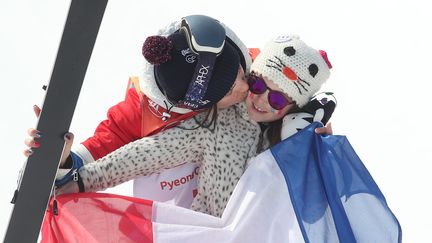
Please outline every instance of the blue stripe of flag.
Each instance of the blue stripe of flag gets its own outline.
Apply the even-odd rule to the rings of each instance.
[[[273,147],[271,151],[285,178],[291,199],[305,242],[309,243],[336,242],[346,243],[355,242],[365,242],[396,243],[401,242],[401,228],[398,221],[387,205],[385,198],[370,174],[357,155],[345,136],[324,136],[315,134],[314,129],[322,125],[318,123],[313,123],[296,134]]]

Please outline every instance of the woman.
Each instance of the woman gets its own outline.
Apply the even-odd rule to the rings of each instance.
[[[247,48],[232,30],[218,21],[205,16],[189,16],[184,18],[201,18],[199,25],[210,23],[215,29],[206,33],[193,33],[197,35],[214,35],[212,31],[219,31],[218,26],[223,26],[226,36],[225,41],[227,46],[220,57],[217,57],[215,67],[207,92],[207,97],[212,99],[205,108],[198,111],[171,105],[171,101],[177,102],[184,96],[194,73],[197,62],[197,54],[192,52],[185,38],[179,30],[185,27],[183,21],[175,21],[158,31],[158,37],[154,37],[150,37],[143,46],[143,54],[146,58],[143,75],[140,79],[141,92],[134,89],[128,89],[126,100],[110,108],[105,121],[101,122],[95,131],[94,135],[75,147],[73,158],[81,159],[84,164],[91,163],[126,144],[141,138],[155,134],[192,117],[201,112],[213,113],[216,107],[222,109],[243,101],[247,94],[248,87],[245,80],[245,72],[249,72],[251,61]],[[196,178],[197,164],[185,163],[174,168],[169,169],[147,176],[140,177],[134,184],[134,195],[159,201],[169,201],[184,207],[190,207],[196,188]],[[154,61],[155,55],[147,50],[153,49],[151,45],[158,44],[157,55],[164,49],[164,38],[159,38],[170,36],[173,49],[169,60],[161,65]],[[28,129],[29,136],[24,143],[31,148],[24,151],[25,156],[30,156],[39,145],[38,140],[43,139],[43,130],[41,138],[39,132],[34,129]],[[62,162],[63,167],[70,168],[73,159],[69,154],[73,140],[73,134],[69,133],[65,137],[66,144]],[[177,186],[176,182],[177,178],[188,178],[187,182]],[[35,113],[39,115],[40,109],[35,105]],[[161,41],[154,42],[156,38]],[[156,56],[161,60],[160,56]]]
[[[165,30],[164,36],[169,38],[149,38],[143,49],[143,53],[148,62],[142,85],[147,97],[165,109],[162,113],[168,124],[174,113],[182,113],[194,110],[199,112],[197,118],[186,120],[182,124],[167,130],[159,129],[153,139],[172,140],[172,155],[176,155],[176,160],[168,165],[170,159],[164,159],[164,163],[159,163],[160,167],[152,169],[152,173],[161,173],[167,168],[175,167],[192,160],[191,156],[181,150],[194,151],[189,148],[180,149],[178,145],[188,140],[197,142],[198,135],[209,142],[205,144],[196,144],[201,147],[205,145],[207,149],[203,158],[207,161],[224,159],[216,156],[217,148],[210,144],[220,144],[216,141],[225,139],[224,131],[234,131],[230,127],[217,125],[223,121],[233,123],[235,134],[230,135],[231,139],[237,141],[239,153],[232,159],[239,160],[243,167],[248,157],[252,156],[255,150],[250,150],[258,142],[259,126],[248,119],[244,107],[223,109],[216,113],[216,108],[223,108],[244,99],[247,86],[244,80],[244,70],[248,70],[250,62],[250,56],[243,54],[245,49],[238,40],[224,35],[221,52],[214,61],[214,67],[210,76],[207,72],[209,63],[205,63],[206,70],[196,69],[201,67],[196,53],[192,53],[191,42],[187,40],[190,36],[199,37],[197,33],[186,33],[189,29],[184,24],[185,20],[168,26]],[[139,109],[140,105],[135,103],[129,116],[123,116],[117,120],[111,119],[106,123],[112,125],[111,121],[115,120],[114,125],[118,128],[118,120],[123,121],[121,130],[111,133],[104,130],[106,126],[102,126],[102,135],[109,134],[108,144],[112,134],[120,137],[124,143],[119,146],[138,139],[139,133],[131,135],[127,133],[136,128],[131,121],[141,117],[139,112],[132,113]],[[206,94],[199,98],[202,102],[196,106],[194,97],[187,99],[190,84],[194,75],[202,78],[198,81],[204,80],[200,75],[204,73],[212,78],[206,78],[208,85],[206,90],[197,94]],[[121,181],[134,178],[138,175],[145,175],[150,173],[141,173],[138,167],[134,174],[122,176],[130,171],[127,163],[123,163],[114,174],[122,177]],[[106,147],[106,140],[94,139],[89,145],[97,147]],[[153,142],[148,148],[166,154],[162,147],[168,144],[159,145]],[[155,56],[147,52],[154,49],[154,44],[162,47],[155,52],[164,51]],[[238,178],[241,174],[243,169],[233,171],[234,178]],[[209,20],[210,24],[217,29],[220,22]],[[85,166],[98,164],[84,158]],[[115,115],[125,107],[120,105],[116,112],[110,113]],[[155,163],[163,157],[151,156]],[[98,190],[104,186],[95,186],[87,189]],[[70,161],[72,165],[74,160],[70,159],[62,163],[62,167]],[[35,146],[34,139],[27,142],[31,146]],[[72,158],[76,160],[83,159],[72,154]],[[192,103],[188,110],[185,101]],[[65,179],[59,186],[69,181]],[[241,135],[243,140],[236,140]],[[198,23],[202,23],[202,17]],[[208,200],[204,196],[203,201]],[[210,32],[203,35],[213,34]],[[33,129],[32,133],[36,134]],[[73,174],[68,171],[69,175]]]

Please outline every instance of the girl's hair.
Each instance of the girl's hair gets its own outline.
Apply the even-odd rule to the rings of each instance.
[[[193,118],[198,125],[199,126],[197,126],[193,128],[187,128],[179,126],[179,128],[186,130],[193,130],[197,129],[201,127],[209,129],[211,131],[213,131],[216,125],[217,115],[218,117],[217,110],[217,104],[214,104],[213,106],[209,108],[206,112],[206,114],[203,120],[198,120],[196,115]]]
[[[268,126],[267,134],[270,145],[270,146],[274,146],[275,145],[281,141],[281,137],[282,121],[284,119],[279,119],[275,121],[269,123]]]
[[[267,136],[270,146],[270,147],[275,145],[280,142],[281,142],[281,133],[283,120],[283,116],[282,118],[275,121],[269,122],[267,126]],[[300,109],[297,105],[286,114],[285,115],[292,113],[300,112],[299,111]]]

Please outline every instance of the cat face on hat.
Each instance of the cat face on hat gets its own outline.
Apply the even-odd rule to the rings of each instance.
[[[323,83],[327,80],[330,75],[330,71],[331,65],[324,51],[319,51],[308,46],[297,36],[290,35],[283,35],[275,38],[267,43],[256,58],[252,64],[251,70],[274,82],[290,97],[294,100],[299,107],[305,105],[309,100],[320,88]]]

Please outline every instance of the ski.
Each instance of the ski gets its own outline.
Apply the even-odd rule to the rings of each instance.
[[[37,123],[36,129],[40,131],[42,136],[38,141],[40,145],[28,159],[16,194],[16,198],[4,240],[7,243],[18,243],[37,242],[39,234],[53,186],[64,145],[63,136],[69,129],[84,78],[108,0],[72,0],[69,9],[53,70],[46,91],[41,113]]]

